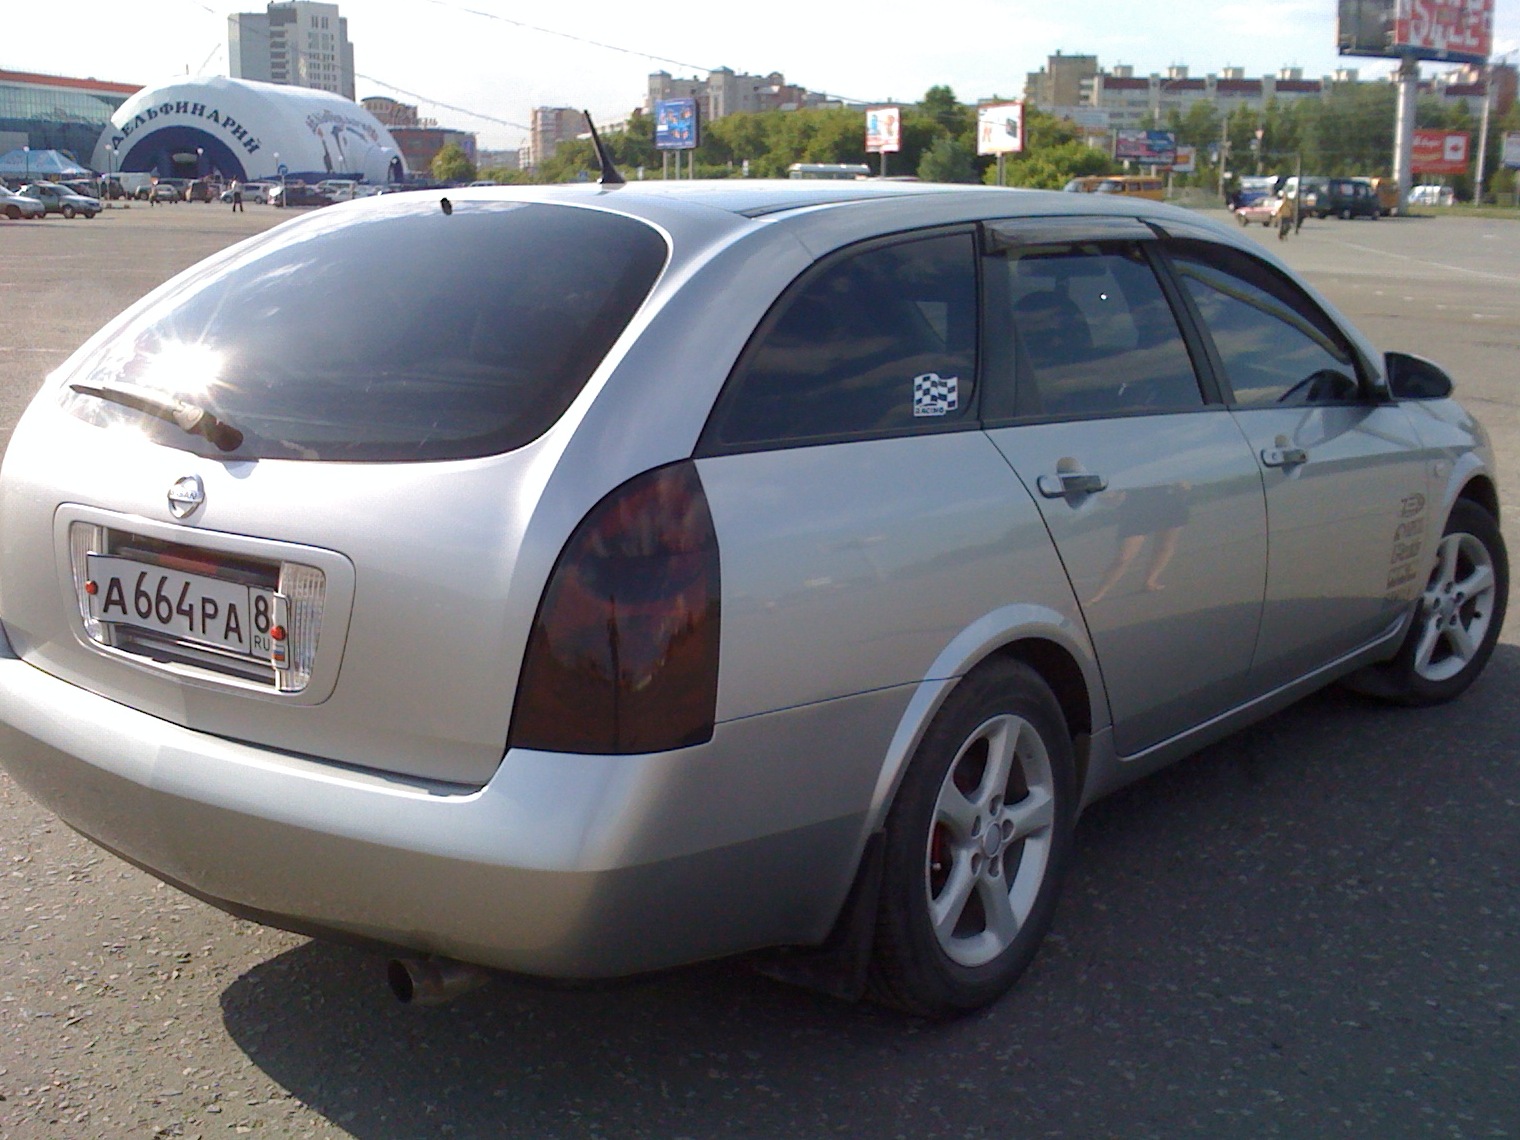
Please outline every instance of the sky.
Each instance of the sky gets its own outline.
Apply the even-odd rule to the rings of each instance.
[[[1067,0],[939,0],[927,3],[772,0],[765,4],[635,5],[624,0],[563,0],[553,5],[500,0],[340,0],[355,56],[356,96],[385,95],[411,103],[443,126],[475,132],[482,149],[514,148],[524,141],[534,105],[587,108],[600,123],[619,122],[644,101],[649,73],[660,70],[685,78],[719,67],[758,74],[781,71],[789,82],[853,100],[913,102],[934,84],[949,85],[961,101],[1021,97],[1026,75],[1056,53],[1096,55],[1102,69],[1128,63],[1141,76],[1183,63],[1195,77],[1234,65],[1251,77],[1300,66],[1306,78],[1325,77],[1341,66],[1358,67],[1363,79],[1388,74],[1387,60],[1339,58],[1335,49],[1335,0]],[[226,17],[233,12],[263,11],[263,2],[222,6],[186,0],[124,6],[116,0],[71,0],[69,20],[8,20],[0,37],[0,69],[156,85],[177,77],[228,74]],[[1520,0],[1497,0],[1494,53],[1520,62]],[[1424,75],[1444,68],[1425,63]]]

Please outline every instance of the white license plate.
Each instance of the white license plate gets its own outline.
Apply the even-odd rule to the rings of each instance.
[[[287,655],[287,598],[273,590],[243,585],[114,556],[87,554],[87,592],[91,617],[105,623],[118,623],[151,630],[175,639],[217,647],[283,668]]]

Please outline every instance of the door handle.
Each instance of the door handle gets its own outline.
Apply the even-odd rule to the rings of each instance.
[[[1304,449],[1296,447],[1274,447],[1263,449],[1260,454],[1262,463],[1268,467],[1288,467],[1300,465],[1307,462],[1307,453]]]
[[[1061,472],[1042,475],[1037,479],[1037,486],[1041,494],[1048,498],[1057,498],[1097,493],[1105,490],[1107,486],[1106,479],[1099,475],[1080,472]]]

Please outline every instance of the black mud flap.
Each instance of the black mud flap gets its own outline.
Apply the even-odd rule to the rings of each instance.
[[[877,831],[868,838],[857,875],[834,927],[825,941],[816,947],[783,947],[757,955],[752,960],[755,969],[764,975],[786,983],[818,991],[851,1002],[859,1001],[865,995],[874,939],[884,860],[884,832]]]

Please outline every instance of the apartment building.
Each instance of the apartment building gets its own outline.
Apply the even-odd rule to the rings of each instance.
[[[228,68],[232,77],[323,90],[355,100],[354,50],[348,39],[346,19],[341,16],[337,5],[304,0],[271,0],[264,13],[246,13],[229,15]]]

